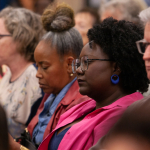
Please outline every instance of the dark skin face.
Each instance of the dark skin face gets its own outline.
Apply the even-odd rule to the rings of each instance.
[[[49,45],[49,44],[43,41],[41,41],[37,46],[34,53],[35,60],[38,67],[38,70],[36,76],[39,80],[40,87],[42,88],[45,93],[52,93],[57,95],[64,87],[66,85],[73,80],[75,76],[70,76],[71,72],[72,74],[72,68],[71,66],[72,60],[75,58],[70,55],[69,54],[64,56],[61,59],[56,50],[57,49],[52,49]]]
[[[80,66],[77,70],[77,77],[80,88],[80,93],[84,95],[87,95],[92,98],[97,102],[96,107],[97,108],[99,108],[108,105],[121,97],[125,95],[120,86],[120,84],[115,85],[111,83],[111,76],[114,74],[120,75],[120,70],[117,66],[116,68],[116,63],[112,61],[101,61],[97,60],[89,63],[88,70],[84,71],[81,70],[81,68]],[[88,56],[89,59],[109,59],[109,58],[103,51],[98,44],[93,44],[92,49],[88,46],[90,45],[88,43],[82,50],[80,56],[80,58],[84,56]]]

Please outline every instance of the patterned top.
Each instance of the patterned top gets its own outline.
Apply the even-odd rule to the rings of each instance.
[[[36,72],[37,72],[36,68],[32,65],[30,65],[23,73],[19,78],[12,82],[10,82],[11,74],[10,70],[9,69],[1,81],[0,86],[0,102],[1,104],[4,108],[7,114],[7,118],[8,124],[9,133],[15,138],[19,137],[20,135],[23,131],[25,127],[25,124],[29,116],[31,109],[31,107],[36,100],[42,96],[41,90],[38,83],[38,79],[36,77]]]

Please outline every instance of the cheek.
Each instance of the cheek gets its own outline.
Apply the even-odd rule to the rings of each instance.
[[[47,75],[45,80],[47,80],[47,83],[50,85],[48,86],[53,86],[60,87],[65,81],[66,77],[66,73],[64,69],[63,70],[63,66],[61,67],[57,67],[54,69],[48,72],[50,73]],[[57,68],[59,69],[56,69]]]
[[[5,63],[7,64],[8,58],[9,60],[11,53],[10,55],[11,51],[11,46],[7,46],[9,45],[7,43],[2,41],[0,44],[0,63],[1,65]]]
[[[2,41],[0,44],[0,51],[1,55],[5,56],[6,57],[10,57],[8,56],[13,55],[17,53],[16,48],[17,50],[16,45],[16,44],[11,41]]]
[[[7,52],[6,49],[7,49],[7,45],[6,42],[2,41],[0,43],[0,50],[1,54],[5,54]],[[5,53],[4,52],[5,50]]]
[[[57,69],[56,71],[54,70],[55,71],[50,71],[45,77],[46,82],[50,85],[49,86],[57,85],[58,82],[61,82],[59,81],[60,77],[60,73]]]
[[[144,54],[143,57],[144,60],[150,59],[150,47],[149,45],[146,49]]]
[[[150,81],[150,70],[147,70],[147,77]]]
[[[111,70],[107,67],[103,66],[105,67],[102,66],[100,66],[95,68],[93,67],[94,68],[91,67],[90,71],[87,75],[88,81],[93,84],[95,85],[99,85],[105,83],[106,84],[109,80],[110,82],[111,74]]]

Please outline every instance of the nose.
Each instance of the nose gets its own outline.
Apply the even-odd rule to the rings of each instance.
[[[41,78],[43,77],[42,72],[41,74],[39,67],[36,74],[36,77],[40,79]]]
[[[80,74],[84,74],[84,70],[83,72],[80,65],[76,70],[76,74],[79,75]]]
[[[148,46],[145,51],[144,55],[143,56],[143,60],[146,60],[150,59],[150,46]]]

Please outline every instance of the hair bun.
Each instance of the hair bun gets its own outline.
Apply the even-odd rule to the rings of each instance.
[[[61,32],[67,30],[71,28],[75,25],[74,16],[74,12],[72,8],[66,4],[64,3],[57,5],[49,5],[44,11],[42,15],[42,21],[44,29],[47,31]]]

